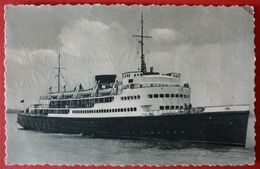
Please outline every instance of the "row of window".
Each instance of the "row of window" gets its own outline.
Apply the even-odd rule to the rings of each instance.
[[[151,87],[164,87],[168,86],[168,84],[150,84]]]
[[[31,109],[30,112],[32,114],[46,115],[49,114],[68,114],[69,112],[69,110],[67,109],[56,110],[50,109]],[[29,113],[29,109],[28,110],[27,108],[26,113]]]
[[[151,98],[169,98],[170,97],[175,98],[173,97],[180,98],[178,97],[183,98],[190,98],[190,96],[189,95],[181,94],[149,94],[148,97]]]
[[[132,107],[128,108],[123,108],[107,109],[91,110],[73,110],[72,113],[106,113],[121,112],[130,112],[137,111],[137,108],[135,107]]]
[[[51,101],[50,104],[50,108],[73,108],[77,107],[82,108],[88,108],[93,107],[95,103],[103,103],[112,102],[114,99],[114,97],[106,97],[102,98],[97,98],[85,99],[71,100],[67,100]]]
[[[142,74],[140,73],[137,73],[133,74],[135,78],[137,76],[142,76]],[[126,74],[122,76],[125,77],[123,78],[130,77],[130,74]]]
[[[180,75],[174,74],[172,74],[173,77],[178,78],[180,77]]]
[[[121,97],[121,100],[129,100],[140,99],[140,95],[135,95],[137,96],[127,96]]]
[[[177,109],[177,110],[185,108],[183,106],[175,105],[177,106],[171,105],[172,106],[167,105],[165,106],[161,106],[159,107],[161,111],[162,110],[172,110]]]

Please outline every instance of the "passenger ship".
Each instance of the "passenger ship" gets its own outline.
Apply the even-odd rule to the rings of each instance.
[[[141,21],[141,34],[133,36],[140,38],[139,42],[141,46],[141,69],[138,71],[131,71],[122,73],[122,81],[118,80],[116,75],[95,75],[95,87],[85,90],[83,89],[82,85],[77,86],[74,90],[68,91],[60,87],[60,54],[58,65],[58,88],[57,92],[49,92],[48,95],[40,97],[39,104],[35,104],[28,108],[17,116],[17,121],[25,130],[33,130],[46,132],[80,134],[80,133],[94,137],[121,138],[144,138],[167,139],[175,141],[186,141],[219,144],[237,146],[245,146],[249,111],[249,105],[232,105],[208,107],[192,107],[190,100],[191,96],[191,90],[188,83],[181,84],[181,73],[168,73],[162,74],[158,72],[154,72],[152,67],[147,71],[143,49],[144,43],[143,39],[151,37],[143,35],[143,15]]]

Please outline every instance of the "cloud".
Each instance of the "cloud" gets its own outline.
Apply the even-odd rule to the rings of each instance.
[[[53,62],[48,63],[46,62],[58,56],[57,51],[55,51],[51,49],[34,49],[36,50],[28,49],[20,49],[6,48],[6,55],[7,55],[6,59],[7,61],[11,61],[21,65],[29,65],[38,62],[45,65],[50,64]],[[14,57],[15,56],[17,57]]]
[[[44,50],[14,49],[6,48],[6,62],[5,60],[6,68],[6,89],[7,103],[7,107],[18,107],[19,109],[20,104],[20,100],[25,99],[27,104],[37,102],[39,95],[45,94],[48,88],[48,86],[53,84],[55,73],[53,69],[56,63],[57,57],[57,52],[53,50],[48,49]]]
[[[169,42],[176,41],[181,38],[181,37],[180,33],[175,30],[166,28],[155,28],[157,29],[152,29],[150,33],[153,37],[153,38],[155,41],[164,42]]]
[[[98,47],[103,47],[107,45],[106,43],[109,37],[110,26],[98,21],[90,21],[85,19],[81,19],[68,26],[63,28],[60,33],[59,37],[63,46],[62,47],[62,51],[69,54],[77,56],[81,56],[82,52],[86,52],[88,51],[84,49],[92,49]]]
[[[46,90],[51,86],[56,90],[57,84],[57,79],[54,78],[57,73],[54,67],[57,67],[57,57],[59,52],[61,53],[61,63],[65,70],[62,70],[62,85],[66,85],[68,90],[69,89],[73,88],[80,83],[86,88],[92,87],[94,82],[94,76],[98,74],[109,74],[111,73],[119,75],[127,69],[129,61],[125,54],[129,47],[128,41],[126,39],[127,35],[121,25],[117,23],[106,24],[99,21],[93,21],[85,19],[79,19],[63,27],[59,35],[58,36],[62,45],[60,51],[57,51],[50,49],[28,49],[22,48],[18,49],[8,48],[6,50],[7,59],[6,60],[7,71],[6,75],[7,79],[7,97],[16,99],[8,99],[7,105],[10,107],[19,107],[19,99],[25,99],[28,104],[36,101],[40,95],[45,94]]]
[[[87,65],[89,66],[89,71],[96,72],[96,74],[103,73],[115,73],[118,65],[117,64],[119,59],[123,54],[125,50],[128,45],[126,39],[126,34],[124,29],[120,25],[116,23],[106,24],[102,22],[98,21],[94,21],[85,19],[80,19],[65,27],[61,31],[59,37],[62,44],[61,51],[64,53],[73,57],[77,57],[78,60],[85,60]]]

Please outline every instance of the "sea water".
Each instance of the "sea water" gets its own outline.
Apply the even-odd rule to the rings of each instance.
[[[151,165],[164,165],[191,164],[199,165],[201,164],[222,165],[233,164],[231,165],[246,164],[254,164],[254,150],[251,148],[231,147],[223,146],[216,146],[201,144],[194,144],[182,142],[175,142],[164,140],[144,140],[122,139],[107,139],[91,138],[81,135],[59,134],[54,134],[23,130],[16,122],[16,114],[6,114],[7,125],[6,127],[7,131],[6,152],[7,153],[6,160],[6,164],[67,164],[71,165],[78,164],[93,165],[91,164],[101,165],[105,164],[118,165],[128,165],[126,164],[140,165],[144,164]]]

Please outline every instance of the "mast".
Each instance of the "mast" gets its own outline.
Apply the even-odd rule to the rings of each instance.
[[[58,92],[60,92],[60,54],[59,52],[58,59]]]
[[[141,46],[141,52],[140,56],[141,60],[141,72],[145,73],[147,72],[146,67],[145,59],[145,55],[143,51],[144,47],[144,38],[153,38],[150,36],[145,36],[143,32],[143,28],[144,30],[143,25],[144,24],[143,17],[143,12],[141,15],[141,35],[133,35],[133,37],[137,37],[140,38],[139,42]]]
[[[59,52],[58,59],[58,67],[55,67],[56,70],[57,68],[57,72],[58,74],[56,76],[58,80],[58,81],[57,84],[58,82],[57,87],[57,91],[59,94],[60,90],[60,85],[61,73],[61,69],[65,69],[61,67],[60,60],[60,54]]]

